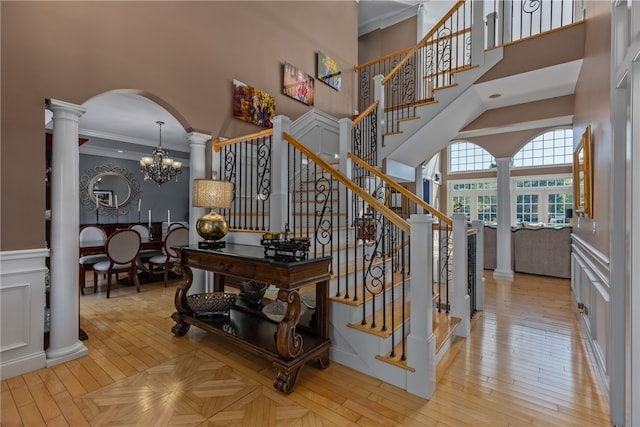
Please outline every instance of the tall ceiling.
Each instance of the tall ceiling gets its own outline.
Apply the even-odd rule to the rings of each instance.
[[[80,119],[80,135],[89,137],[89,141],[80,148],[80,152],[117,158],[136,159],[149,154],[153,147],[158,146],[159,132],[158,119],[166,123],[162,127],[162,144],[176,160],[188,161],[189,147],[185,131],[174,117],[157,104],[139,95],[120,93],[112,93],[99,96],[86,102],[87,111]],[[575,66],[569,69],[547,70],[547,75],[537,77],[530,74],[526,76],[513,76],[476,85],[479,96],[487,109],[502,107],[536,100],[553,89],[557,95],[572,93],[579,68]],[[363,34],[390,26],[417,14],[419,4],[423,3],[427,13],[427,25],[433,25],[454,5],[454,0],[398,0],[394,1],[370,0],[360,0],[358,4],[359,34]],[[497,99],[489,97],[499,92],[501,97]],[[550,82],[554,82],[559,87],[550,88]]]

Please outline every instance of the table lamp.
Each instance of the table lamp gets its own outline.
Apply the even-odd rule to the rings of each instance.
[[[199,218],[196,224],[196,232],[205,240],[198,243],[199,248],[208,249],[215,249],[225,247],[225,242],[220,240],[227,234],[229,227],[227,222],[223,215],[217,213],[214,209],[230,209],[233,195],[233,184],[228,181],[215,180],[216,176],[214,172],[213,179],[198,179],[194,180],[192,202],[194,207],[202,207],[212,209],[200,218]]]

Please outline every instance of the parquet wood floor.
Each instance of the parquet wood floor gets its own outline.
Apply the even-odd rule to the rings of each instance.
[[[334,362],[324,371],[311,364],[303,368],[296,390],[287,396],[272,388],[274,372],[268,363],[193,327],[185,337],[177,338],[171,334],[175,280],[165,289],[161,281],[143,285],[138,295],[134,288],[116,287],[107,301],[103,288],[81,297],[81,325],[90,337],[85,342],[90,356],[2,381],[0,425],[7,426],[277,426],[610,426],[607,400],[595,378],[570,299],[569,281],[517,274],[513,282],[494,279],[487,273],[487,307],[474,324],[471,338],[456,343],[457,354],[448,362],[446,371],[440,373],[437,391],[429,402]]]

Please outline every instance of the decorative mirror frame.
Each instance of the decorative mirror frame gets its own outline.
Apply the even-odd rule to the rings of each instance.
[[[592,180],[593,176],[591,126],[588,124],[586,129],[582,136],[581,140],[574,150],[573,157],[573,176],[574,198],[574,215],[593,218],[592,201]]]
[[[129,213],[131,207],[139,198],[141,193],[139,183],[127,169],[112,165],[100,165],[86,171],[80,178],[80,201],[82,205],[99,208],[101,215],[116,215],[116,210],[119,215],[125,215]],[[102,203],[96,204],[96,196],[92,190],[94,184],[98,178],[106,175],[112,175],[120,177],[128,184],[130,193],[128,198],[119,205],[118,209],[114,206],[108,206]],[[108,190],[102,190],[100,196],[109,198]]]

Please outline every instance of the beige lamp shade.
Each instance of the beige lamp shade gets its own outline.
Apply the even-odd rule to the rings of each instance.
[[[225,181],[201,179],[194,180],[192,202],[194,207],[202,207],[214,209],[216,208],[227,209],[231,207],[233,192],[233,185],[230,181]]]
[[[231,207],[233,192],[233,183],[226,181],[199,179],[195,179],[193,185],[192,203],[194,207],[200,207],[209,208],[212,210],[199,218],[196,224],[196,231],[205,240],[198,243],[200,248],[213,249],[224,247],[224,242],[219,242],[227,233],[229,229],[228,223],[224,217],[213,210],[217,208],[222,209],[227,209]]]

